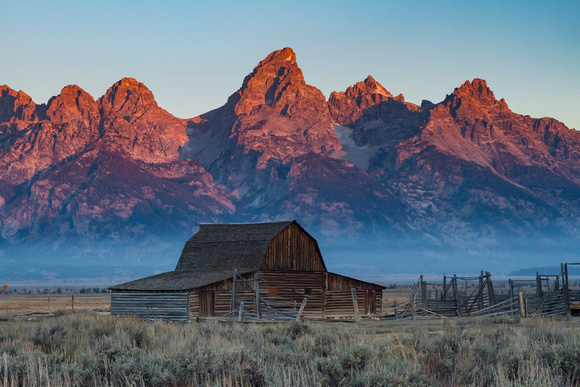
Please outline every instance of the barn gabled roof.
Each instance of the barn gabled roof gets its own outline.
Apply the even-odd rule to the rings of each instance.
[[[241,274],[258,270],[264,260],[270,241],[292,223],[296,223],[301,229],[296,220],[279,222],[239,224],[201,224],[198,232],[187,241],[177,265],[175,271],[152,276],[110,287],[111,290],[156,291],[183,291],[207,285],[233,277],[234,270]]]
[[[289,225],[296,221],[283,221],[285,222],[238,224],[201,224],[198,232],[187,241],[175,270],[180,271],[194,270],[201,273],[211,271],[229,269],[232,273],[235,268],[241,273],[258,270],[264,260],[270,241],[279,234]]]

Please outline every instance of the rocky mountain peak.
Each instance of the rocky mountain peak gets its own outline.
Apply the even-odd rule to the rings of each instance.
[[[346,125],[352,123],[361,118],[365,111],[390,99],[404,103],[404,99],[401,94],[395,97],[378,82],[373,77],[369,75],[364,81],[358,82],[348,88],[343,92],[335,92],[331,93],[328,103],[329,109],[332,117],[339,125]]]
[[[240,89],[230,96],[226,105],[210,114],[200,117],[198,123],[190,121],[188,131],[190,141],[182,155],[202,160],[208,168],[219,155],[228,155],[220,165],[220,171],[225,171],[222,182],[232,170],[239,167],[237,157],[242,158],[251,153],[257,158],[253,166],[260,170],[265,169],[270,161],[286,164],[295,158],[305,154],[314,153],[329,154],[341,148],[341,144],[332,129],[332,123],[325,97],[320,90],[306,83],[301,70],[296,63],[296,56],[292,49],[286,48],[271,53],[256,66],[250,74],[246,76]],[[201,147],[195,144],[206,141],[205,146]]]
[[[104,117],[110,114],[119,114],[125,117],[139,117],[144,114],[147,110],[158,107],[153,94],[143,83],[139,82],[133,78],[123,78],[108,89],[105,95],[98,100]]]
[[[14,120],[21,120],[26,121],[33,120],[35,114],[36,106],[37,106],[27,94],[21,91],[16,91],[5,85],[0,85],[0,122],[8,122]]]
[[[270,54],[255,67],[252,73],[245,78],[242,86],[238,92],[239,99],[235,107],[235,113],[238,115],[250,115],[254,109],[264,105],[275,108],[279,111],[295,102],[300,97],[297,92],[301,89],[307,88],[301,69],[297,65],[295,53],[289,48],[285,48],[274,52]],[[324,100],[322,93],[309,85],[309,87],[316,90]]]
[[[77,85],[68,85],[62,89],[59,95],[50,99],[47,106],[46,117],[54,122],[69,122],[76,119],[98,119],[98,109],[97,104],[93,97]]]
[[[271,53],[263,60],[258,64],[257,68],[262,67],[269,63],[283,63],[285,62],[296,63],[296,54],[290,47],[286,47],[280,50],[277,50]]]
[[[496,100],[493,91],[487,86],[487,82],[483,79],[475,78],[471,83],[468,79],[462,86],[454,90],[453,94],[460,97],[467,96],[478,100],[482,102],[495,102]]]
[[[451,95],[447,96],[444,101],[444,105],[450,107],[452,111],[462,111],[466,114],[478,116],[484,113],[488,113],[492,111],[505,112],[510,112],[510,111],[503,97],[500,101],[496,100],[494,93],[488,86],[486,81],[482,79],[476,78],[471,82],[468,80],[461,86],[455,89]]]
[[[364,95],[370,95],[377,94],[388,98],[394,96],[388,91],[378,82],[370,75],[363,81],[358,83],[346,89],[346,96],[350,98],[358,98]]]

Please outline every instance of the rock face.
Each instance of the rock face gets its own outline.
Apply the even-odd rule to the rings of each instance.
[[[514,233],[520,235],[537,232],[562,233],[567,234],[579,227],[576,219],[580,213],[579,132],[569,129],[554,119],[534,119],[511,112],[504,99],[498,101],[483,79],[474,79],[458,88],[442,102],[436,105],[427,102],[420,108],[401,103],[393,98],[378,96],[370,90],[364,93],[365,98],[352,90],[362,90],[361,83],[344,93],[334,93],[329,102],[344,144],[350,142],[350,146],[342,147],[350,158],[377,180],[390,187],[395,196],[408,206],[414,226],[454,243],[471,242],[478,237],[493,242],[500,233]],[[353,106],[353,114],[341,115],[341,106]],[[366,101],[362,107],[354,101]]]
[[[36,240],[63,241],[73,238],[85,240],[134,239],[170,234],[189,235],[198,222],[233,221],[259,221],[294,218],[318,234],[394,236],[402,241],[421,239],[466,249],[478,243],[493,245],[500,237],[524,235],[547,240],[553,235],[577,236],[580,216],[580,133],[551,118],[536,119],[513,113],[503,99],[498,101],[483,79],[468,80],[439,103],[423,101],[420,107],[392,94],[370,76],[342,92],[333,92],[327,102],[321,91],[305,83],[294,52],[289,47],[272,53],[259,63],[222,107],[186,121],[176,118],[158,106],[148,87],[129,77],[118,81],[97,101],[77,86],[69,85],[45,104],[37,105],[25,93],[0,86],[0,236],[11,243]]]
[[[210,221],[233,211],[235,207],[230,198],[196,160],[179,160],[178,151],[187,139],[185,132],[186,122],[172,116],[157,105],[151,92],[143,84],[128,78],[115,83],[98,102],[76,85],[67,86],[45,106],[38,107],[23,93],[3,87],[1,103],[3,121],[0,125],[0,134],[3,146],[0,150],[0,231],[2,238],[9,240],[62,240],[79,238],[87,240],[97,240],[115,235],[121,238],[146,237],[150,234],[178,231],[188,235],[199,220]]]
[[[188,128],[191,145],[185,149],[184,156],[198,159],[207,165],[222,161],[217,151],[210,155],[206,153],[207,133],[211,132],[218,149],[224,149],[228,154],[245,155],[250,154],[257,158],[255,166],[259,169],[265,169],[269,161],[275,159],[285,163],[297,156],[313,153],[320,154],[329,154],[341,148],[341,144],[332,130],[332,122],[324,96],[318,89],[305,83],[302,73],[296,62],[296,56],[289,47],[269,54],[244,80],[242,86],[237,92],[230,96],[226,105],[191,121]]]
[[[290,48],[270,53],[244,80],[242,86],[221,108],[191,120],[188,126],[189,141],[182,150],[182,157],[200,160],[217,181],[225,185],[237,198],[237,207],[246,220],[289,218],[304,218],[307,225],[317,227],[326,232],[335,232],[339,230],[361,230],[372,217],[391,227],[393,218],[403,219],[402,203],[393,196],[385,186],[376,186],[376,190],[368,190],[374,182],[367,173],[347,162],[339,159],[342,154],[340,141],[333,130],[333,122],[326,99],[319,90],[305,83],[302,73],[296,62],[296,55]],[[360,212],[362,199],[369,203],[381,202],[379,213]],[[362,180],[369,184],[361,186],[352,183]],[[348,180],[347,187],[340,187]]]

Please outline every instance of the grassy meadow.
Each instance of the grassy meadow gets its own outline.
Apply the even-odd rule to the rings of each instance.
[[[243,324],[146,322],[133,317],[118,318],[105,314],[85,313],[63,314],[54,318],[33,321],[19,320],[0,323],[0,385],[5,386],[126,386],[347,386],[424,386],[437,385],[460,386],[555,386],[578,385],[580,381],[580,333],[576,319],[558,321],[542,319],[516,321],[502,320],[470,320],[366,321],[361,323],[299,322],[280,324]]]

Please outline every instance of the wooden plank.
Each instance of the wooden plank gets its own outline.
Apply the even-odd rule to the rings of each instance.
[[[521,317],[524,318],[526,317],[526,312],[524,303],[523,294],[522,292],[519,293],[520,309],[521,313]]]
[[[357,300],[356,293],[356,289],[352,288],[354,289],[351,289],[352,300],[354,309],[355,319],[358,322],[360,319],[359,313]]]
[[[296,320],[300,320],[304,311],[305,305],[306,307],[307,299],[308,298],[304,298],[298,313],[296,319]]]
[[[188,292],[113,292],[111,296],[111,315],[122,315],[133,314],[144,318],[161,319],[176,321],[189,321],[189,299]]]

